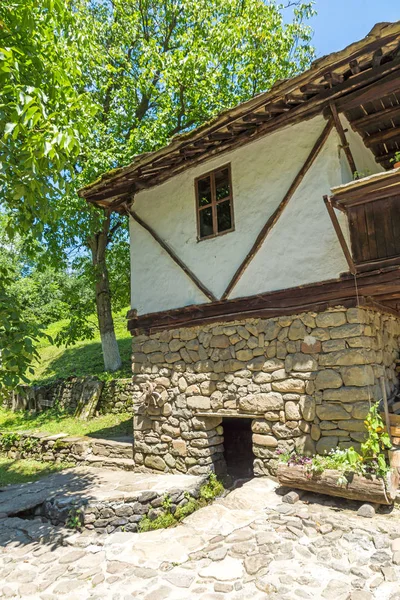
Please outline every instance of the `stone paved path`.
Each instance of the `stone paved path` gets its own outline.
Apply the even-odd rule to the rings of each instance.
[[[357,516],[353,506],[315,496],[306,496],[294,505],[284,504],[275,491],[275,484],[267,479],[255,479],[209,506],[188,517],[183,524],[175,528],[141,534],[120,532],[101,536],[87,531],[81,534],[49,526],[36,520],[0,519],[0,597],[49,600],[129,600],[138,598],[145,600],[224,600],[297,600],[303,598],[330,600],[400,600],[400,515],[397,510],[368,519]]]

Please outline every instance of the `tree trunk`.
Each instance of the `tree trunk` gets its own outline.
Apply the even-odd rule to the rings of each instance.
[[[101,340],[104,364],[105,371],[115,371],[121,368],[122,364],[115,334],[114,326],[111,307],[111,298],[108,273],[106,262],[106,249],[108,240],[110,225],[110,214],[106,213],[102,229],[89,240],[89,244],[92,254],[92,263],[94,268],[95,280],[96,302],[96,307]]]

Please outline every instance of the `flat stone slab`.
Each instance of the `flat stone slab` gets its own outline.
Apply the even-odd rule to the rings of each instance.
[[[158,495],[168,494],[174,491],[189,492],[200,486],[204,478],[196,476],[186,475],[142,473],[127,472],[85,467],[74,467],[55,474],[50,475],[36,482],[7,486],[0,489],[0,514],[11,516],[35,507],[52,498],[73,498],[87,504],[110,502],[127,502],[134,501],[146,492],[152,492]]]

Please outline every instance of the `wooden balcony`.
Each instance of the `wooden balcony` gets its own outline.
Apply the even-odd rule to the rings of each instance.
[[[350,235],[351,257],[355,272],[362,272],[400,264],[400,167],[387,172],[373,175],[332,189],[333,195],[326,201],[332,206],[342,211],[347,215]]]

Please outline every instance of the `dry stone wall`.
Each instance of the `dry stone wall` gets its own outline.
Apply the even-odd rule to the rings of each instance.
[[[131,378],[110,380],[105,382],[101,381],[95,377],[71,377],[71,378],[57,380],[44,385],[30,386],[22,386],[22,392],[13,394],[8,401],[8,406],[14,410],[23,410],[27,409],[41,411],[55,406],[74,413],[80,405],[85,406],[95,395],[95,404],[94,409],[100,414],[129,412],[133,406],[133,398],[134,384]]]
[[[385,375],[389,394],[397,385],[395,361],[399,354],[400,321],[394,317],[365,309],[341,307],[319,313],[307,313],[270,319],[254,319],[226,324],[177,329],[135,338],[133,342],[134,454],[136,465],[163,471],[203,474],[210,469],[223,470],[223,416],[239,415],[251,419],[255,475],[274,473],[278,461],[277,451],[325,452],[338,445],[343,448],[359,445],[365,435],[364,420],[371,402],[380,397],[379,377]]]

